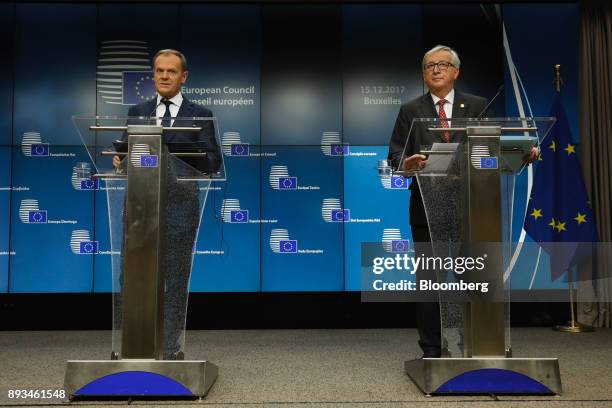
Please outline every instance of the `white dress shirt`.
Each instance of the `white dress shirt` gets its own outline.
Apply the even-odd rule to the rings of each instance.
[[[182,94],[179,92],[174,97],[169,99],[171,103],[169,107],[171,117],[176,118],[183,100]],[[163,98],[158,93],[157,98],[157,109],[156,107],[157,126],[161,125],[162,119],[166,111],[166,105],[161,102]],[[172,126],[174,122],[173,118],[170,126]]]
[[[446,102],[444,105],[444,109],[446,116],[448,119],[452,118],[452,114],[455,92],[453,88],[444,98],[440,98],[433,94],[431,94],[436,111],[439,117],[439,108],[438,101],[445,98]],[[452,126],[449,120],[449,127]]]

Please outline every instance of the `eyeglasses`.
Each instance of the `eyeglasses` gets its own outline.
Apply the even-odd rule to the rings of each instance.
[[[444,61],[439,61],[441,62],[433,63],[433,62],[425,64],[423,68],[425,70],[433,72],[437,66],[439,71],[447,71],[449,67],[455,67],[452,63]]]

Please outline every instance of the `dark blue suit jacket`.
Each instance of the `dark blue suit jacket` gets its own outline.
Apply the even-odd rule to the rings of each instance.
[[[213,173],[217,172],[222,162],[220,150],[215,138],[215,130],[213,121],[209,120],[175,120],[172,126],[188,127],[197,126],[202,127],[202,131],[198,132],[164,132],[163,139],[165,143],[196,142],[202,146],[203,150],[207,152],[206,159],[194,158],[185,159],[185,161],[202,172],[209,173]],[[207,118],[213,116],[211,111],[203,106],[193,103],[183,96],[183,101],[177,115],[178,118]],[[128,110],[128,116],[133,117],[143,117],[148,118],[155,117],[157,98],[153,98],[152,100],[133,106]],[[131,119],[130,123],[136,122]]]
[[[438,118],[438,113],[429,92],[402,105],[398,114],[389,146],[388,159],[394,169],[399,167],[404,148],[406,145],[406,158],[419,152],[424,144],[430,146],[437,142],[443,142],[443,134],[426,132],[424,127],[420,126],[413,129],[413,133],[407,141],[413,118]],[[482,97],[460,92],[455,88],[455,93],[452,114],[452,118],[473,118],[481,114],[488,101]],[[418,184],[414,179],[411,184],[410,211],[410,221],[412,225],[427,226],[427,220]],[[467,139],[465,133],[451,132],[451,142],[465,143]]]

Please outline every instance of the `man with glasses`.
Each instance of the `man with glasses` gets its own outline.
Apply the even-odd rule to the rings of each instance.
[[[460,92],[454,88],[454,84],[459,75],[460,61],[456,52],[448,46],[438,45],[425,53],[422,63],[423,70],[422,75],[429,92],[401,106],[390,141],[388,158],[393,168],[398,168],[410,129],[413,118],[439,118],[444,119],[477,117],[485,108],[488,102],[485,98]],[[418,302],[416,306],[416,317],[419,336],[419,344],[425,358],[441,358],[441,329],[439,304],[435,302]],[[426,156],[419,153],[422,145],[430,146],[434,143],[453,142],[463,142],[462,135],[457,132],[431,133],[415,128],[406,148],[406,157],[403,164],[405,170],[421,170],[427,165]],[[413,240],[416,244],[431,241],[424,208],[418,184],[414,180],[411,184],[410,209],[410,220]]]
[[[487,99],[477,96],[460,92],[454,89],[454,84],[459,75],[460,61],[457,53],[452,48],[442,45],[437,45],[424,55],[422,64],[424,81],[429,89],[428,93],[402,105],[396,121],[389,147],[389,158],[394,168],[398,167],[413,118],[439,118],[443,119],[476,117],[482,114],[487,104]],[[410,140],[406,153],[408,157],[404,160],[403,166],[404,170],[416,170],[424,168],[426,164],[426,157],[418,153],[421,145],[430,145],[435,142],[460,142],[461,135],[448,132],[434,135],[428,133],[424,134],[414,134],[415,139],[425,140]],[[417,200],[413,199],[415,195],[414,190],[411,199],[411,219],[415,221],[412,217],[412,213],[415,209],[413,203],[422,206],[420,195]],[[413,183],[415,189],[419,188]]]
[[[463,143],[467,140],[464,132],[448,132],[438,133],[428,132],[423,128],[412,129],[411,139],[406,143],[413,118],[441,118],[441,126],[448,125],[451,118],[473,118],[486,115],[487,100],[481,97],[461,92],[453,88],[460,71],[460,62],[457,52],[448,46],[438,45],[425,53],[422,63],[423,70],[422,75],[429,92],[401,106],[390,141],[388,158],[393,169],[399,167],[403,152],[406,145],[406,157],[401,165],[404,170],[411,171],[423,169],[427,164],[426,156],[420,154],[421,147],[446,142]],[[416,302],[416,316],[419,335],[419,344],[425,358],[441,358],[441,329],[439,304],[435,302]],[[410,220],[413,239],[415,243],[431,242],[427,220],[419,187],[417,182],[412,182],[411,186],[410,207]],[[538,149],[534,148],[529,156],[525,158],[525,162],[529,163],[536,159],[539,153]]]

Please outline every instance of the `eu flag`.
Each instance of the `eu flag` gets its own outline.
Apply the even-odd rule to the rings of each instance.
[[[528,207],[524,226],[527,233],[550,255],[552,280],[555,280],[579,260],[579,255],[585,252],[590,252],[591,243],[598,240],[594,218],[588,204],[588,198],[583,180],[575,146],[570,137],[570,128],[560,94],[557,94],[553,104],[551,116],[557,116],[557,122],[541,146],[541,154],[536,170],[532,192]]]
[[[122,79],[123,87],[122,91],[123,97],[122,105],[135,105],[151,99],[156,96],[155,84],[154,84],[152,71],[124,71],[122,74]]]

